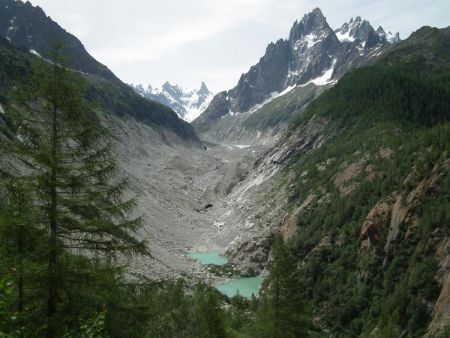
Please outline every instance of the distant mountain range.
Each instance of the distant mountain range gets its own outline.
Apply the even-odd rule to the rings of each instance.
[[[173,109],[178,115],[181,118],[188,122],[190,122],[197,118],[208,106],[214,95],[208,88],[203,81],[200,88],[191,90],[186,88],[183,88],[177,85],[172,85],[168,82],[163,84],[161,88],[155,88],[150,85],[145,89],[142,85],[131,85],[134,90],[143,97],[159,102]]]
[[[237,116],[241,114],[249,114],[253,113],[269,102],[280,96],[284,95],[296,88],[306,87],[310,85],[319,86],[328,86],[333,84],[349,70],[376,59],[388,48],[400,40],[399,33],[394,35],[380,27],[376,31],[369,22],[358,17],[343,24],[341,28],[334,30],[330,27],[320,9],[316,8],[294,24],[287,39],[281,39],[274,43],[269,44],[263,57],[247,73],[242,74],[237,86],[228,91],[218,93],[204,113],[192,123],[199,133],[204,133],[214,128],[217,123],[226,123],[221,121],[225,115]]]

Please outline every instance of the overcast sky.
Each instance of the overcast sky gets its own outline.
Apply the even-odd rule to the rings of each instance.
[[[406,38],[413,31],[424,25],[443,27],[450,26],[450,0],[250,0],[62,0],[30,0],[34,5],[38,5],[65,29],[78,37],[92,56],[106,65],[125,82],[159,85],[167,81],[191,88],[198,87],[203,80],[215,92],[235,87],[241,73],[246,72],[251,65],[255,64],[264,53],[267,44],[280,38],[287,38],[293,22],[315,7],[321,8],[332,29],[339,27],[351,17],[359,16],[370,21],[375,29],[381,24],[387,31],[400,32],[402,38]]]

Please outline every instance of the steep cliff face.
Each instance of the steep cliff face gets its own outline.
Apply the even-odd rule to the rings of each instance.
[[[259,112],[269,103],[275,100],[279,102],[291,99],[283,97],[295,90],[297,97],[307,97],[311,98],[297,103],[296,108],[304,107],[325,89],[335,84],[340,77],[351,69],[372,62],[399,40],[391,37],[380,27],[376,32],[369,23],[358,18],[349,27],[345,26],[335,32],[328,24],[320,9],[316,9],[294,23],[287,40],[282,39],[268,45],[264,56],[246,73],[241,76],[237,86],[230,90],[217,95],[202,115],[193,122],[194,127],[208,140],[239,142],[252,138],[256,139],[263,134],[265,138],[271,138],[275,131],[284,130],[292,115],[292,110],[283,109],[283,120],[278,118],[278,110],[269,114],[267,108],[263,113]],[[271,123],[267,123],[263,126],[256,123],[260,116],[267,117],[274,114],[275,118],[270,117]],[[316,94],[311,96],[312,86]],[[236,132],[231,132],[230,124]]]
[[[297,258],[302,278],[299,282],[305,291],[304,297],[314,310],[317,324],[326,330],[328,336],[420,336],[429,331],[432,337],[448,325],[449,224],[450,150],[448,140],[450,135],[449,84],[450,29],[437,30],[429,27],[418,30],[408,39],[396,45],[374,64],[348,73],[331,89],[324,93],[299,115],[283,139],[261,160],[230,195],[231,215],[223,215],[224,233],[235,237],[227,250],[231,258],[249,272],[263,269],[269,253],[272,233],[279,232],[289,241],[292,252]]]
[[[288,42],[284,40],[279,40],[275,43],[269,44],[264,55],[256,65],[251,67],[248,73],[242,75],[236,87],[228,93],[228,100],[230,103],[230,111],[237,114],[247,112],[256,104],[264,101],[271,92],[282,92],[284,89],[284,81],[287,75],[288,70],[290,47]]]

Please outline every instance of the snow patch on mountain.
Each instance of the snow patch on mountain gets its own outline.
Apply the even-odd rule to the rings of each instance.
[[[37,50],[31,49],[29,52],[34,55],[40,57],[38,58],[42,58],[42,56],[36,51]]]
[[[305,86],[312,83],[318,86],[321,86],[333,83],[336,80],[332,80],[333,78],[333,74],[337,59],[334,59],[329,69],[325,70],[322,74],[322,75],[307,82],[307,83],[301,86]]]
[[[296,85],[294,85],[288,87],[281,92],[272,92],[267,99],[260,103],[255,105],[250,109],[246,112],[252,114],[253,113],[261,108],[265,105],[269,103],[275,99],[288,93],[295,88],[296,88]],[[229,113],[233,116],[233,114]]]
[[[348,31],[344,33],[340,31],[337,31],[336,33],[336,37],[338,38],[340,42],[352,42],[356,39],[352,36],[351,36],[349,31]]]

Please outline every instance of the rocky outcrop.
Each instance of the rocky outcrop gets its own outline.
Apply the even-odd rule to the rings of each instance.
[[[372,248],[380,242],[381,236],[383,226],[387,223],[392,209],[389,203],[383,201],[376,204],[371,210],[367,216],[363,224],[360,232],[361,246],[364,249],[368,249]]]
[[[440,294],[438,299],[435,304],[432,314],[432,321],[429,327],[429,337],[432,337],[446,329],[450,328],[450,273],[447,273],[446,277],[444,280]]]
[[[444,329],[448,329],[450,326],[450,237],[446,236],[439,243],[436,250],[436,258],[438,262],[438,269],[436,275],[436,280],[441,287],[441,291],[432,311],[432,320],[429,326],[429,336],[431,337],[438,333]]]
[[[436,164],[431,173],[429,178],[422,181],[404,198],[399,194],[395,192],[390,195],[386,200],[378,202],[371,210],[367,216],[362,226],[360,234],[361,244],[362,248],[369,248],[379,242],[382,229],[389,224],[386,240],[384,246],[385,254],[389,255],[396,242],[400,239],[400,234],[405,232],[405,239],[409,238],[414,231],[419,221],[419,217],[416,213],[416,209],[426,197],[436,189],[437,189],[440,181],[445,172],[450,169],[450,160],[448,159],[440,164]],[[334,182],[337,186],[343,189],[345,182],[348,182],[362,171],[361,161],[350,165],[341,173],[335,177]],[[390,150],[379,153],[381,158],[388,158],[394,153]],[[407,225],[407,228],[402,228],[403,225]]]
[[[393,244],[397,240],[401,230],[401,225],[403,224],[408,213],[408,208],[402,205],[402,197],[398,195],[392,208],[389,230],[387,237],[386,242],[384,249],[386,254],[390,252]]]
[[[231,261],[237,264],[240,269],[246,274],[251,276],[256,274],[264,269],[270,253],[272,241],[272,234],[268,232],[268,234],[239,242],[234,251],[226,251]]]
[[[302,204],[291,213],[288,213],[284,218],[280,227],[279,231],[285,240],[287,240],[293,236],[296,233],[299,222],[301,222],[301,217],[303,213],[312,203],[316,198],[316,194],[310,194],[303,202]]]
[[[379,152],[379,157],[382,159],[389,159],[393,156],[394,152],[391,149],[387,148],[381,148]]]
[[[365,167],[367,160],[363,158],[359,161],[351,164],[346,167],[343,171],[339,173],[334,177],[333,182],[340,191],[342,195],[347,196],[356,189],[357,185],[354,181],[356,177],[360,175],[363,171]]]

